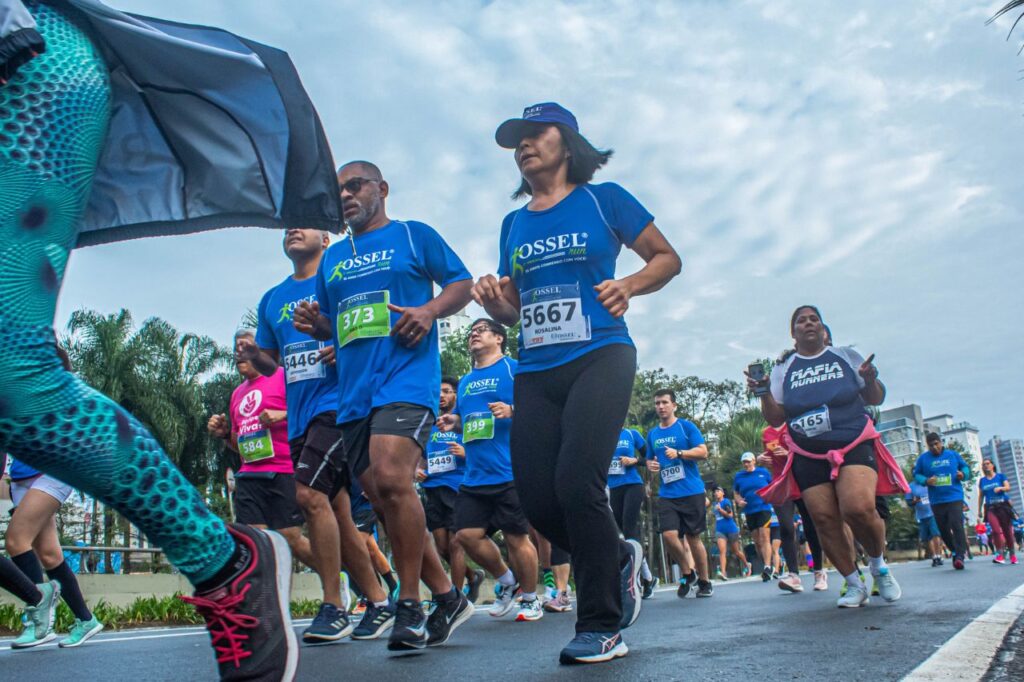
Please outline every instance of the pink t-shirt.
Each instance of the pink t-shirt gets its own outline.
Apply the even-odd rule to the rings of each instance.
[[[250,472],[270,472],[290,474],[294,472],[288,441],[287,419],[266,427],[258,419],[264,410],[286,410],[284,369],[280,367],[272,376],[246,380],[234,390],[230,403],[232,433],[238,438],[238,448],[242,461],[239,473]]]

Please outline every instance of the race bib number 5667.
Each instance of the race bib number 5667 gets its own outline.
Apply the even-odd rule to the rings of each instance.
[[[521,298],[522,337],[526,348],[563,343],[586,341],[591,338],[589,318],[582,313],[582,303],[578,283],[540,287],[523,292]]]

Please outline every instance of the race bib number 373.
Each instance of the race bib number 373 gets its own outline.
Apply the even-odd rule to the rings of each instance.
[[[582,303],[578,283],[540,287],[523,292],[521,296],[521,328],[524,345],[529,348],[555,344],[577,342],[590,340],[591,336],[589,318],[582,313]]]
[[[390,301],[387,290],[363,293],[345,299],[338,304],[337,319],[337,335],[339,346],[343,347],[356,339],[387,337],[391,332],[390,313],[387,306]]]

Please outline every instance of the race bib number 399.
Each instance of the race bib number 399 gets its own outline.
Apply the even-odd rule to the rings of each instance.
[[[337,319],[337,334],[339,346],[343,347],[356,339],[387,337],[391,332],[390,313],[388,309],[389,292],[385,290],[359,294],[345,299],[338,304]]]
[[[492,439],[494,436],[494,418],[492,412],[479,412],[470,414],[465,417],[463,425],[463,443],[469,443],[476,440]]]
[[[563,343],[577,342],[590,340],[591,336],[589,317],[583,315],[579,283],[541,287],[522,292],[521,303],[522,338],[526,348]]]
[[[284,347],[284,364],[287,384],[313,379],[319,379],[325,376],[325,367],[319,360],[320,343],[316,341],[308,341],[289,344]]]

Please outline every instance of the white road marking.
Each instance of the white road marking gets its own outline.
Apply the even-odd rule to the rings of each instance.
[[[979,681],[985,676],[1008,630],[1024,611],[1024,584],[1021,584],[961,630],[951,638],[905,678],[903,682],[960,682]]]

